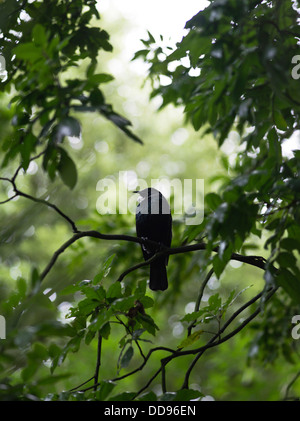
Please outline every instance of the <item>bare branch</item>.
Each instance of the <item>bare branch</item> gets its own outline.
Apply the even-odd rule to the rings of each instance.
[[[162,256],[168,255],[172,255],[189,252],[201,250],[205,250],[207,248],[207,244],[202,242],[195,244],[182,246],[174,248],[165,248],[157,253],[149,259],[133,266],[124,271],[119,277],[118,280],[120,282],[131,272],[140,268],[148,265],[154,261],[158,258]],[[232,253],[230,260],[236,260],[241,262],[246,263],[264,270],[266,261],[263,257],[259,256],[249,256],[243,255],[236,253]],[[218,253],[219,247],[215,247],[212,251]]]
[[[205,288],[210,279],[214,272],[213,268],[212,270],[211,268],[210,271],[209,271],[201,285],[195,306],[194,310],[195,312],[199,310]],[[188,336],[190,336],[192,330],[195,325],[196,320],[193,320],[188,327]]]
[[[68,247],[79,239],[85,237],[90,237],[105,240],[115,240],[133,242],[146,245],[156,245],[159,249],[160,245],[158,243],[145,239],[133,236],[120,234],[104,234],[94,230],[88,231],[78,231],[55,252],[46,268],[44,270],[41,275],[41,280],[43,280],[55,263],[57,259]],[[124,278],[127,275],[133,271],[148,265],[159,257],[167,255],[172,255],[194,251],[205,250],[207,246],[205,242],[191,245],[183,246],[172,248],[165,248],[154,255],[154,256],[147,260],[139,263],[126,270],[119,276],[118,281],[121,282]],[[246,263],[264,270],[265,268],[265,259],[260,256],[246,256],[235,253],[232,252],[231,259]],[[218,253],[218,247],[214,247],[213,251]]]
[[[199,348],[184,351],[180,349],[174,352],[169,356],[163,359],[161,366],[149,380],[146,385],[142,388],[136,393],[135,398],[146,389],[150,386],[151,383],[157,376],[161,371],[165,370],[166,365],[175,358],[182,356],[197,354],[186,374],[182,389],[188,388],[188,380],[191,372],[196,363],[206,350],[213,347],[217,346],[225,342],[230,339],[234,336],[239,332],[257,316],[262,310],[260,306],[234,330],[222,338],[220,340],[220,336],[240,313],[256,301],[262,296],[263,292],[261,292],[254,297],[238,309],[223,326],[218,333],[207,342],[207,344]],[[270,299],[275,292],[276,292],[277,288],[272,288],[267,295],[266,300]],[[139,370],[143,368],[146,362],[146,360],[137,370],[127,374],[130,375]],[[165,372],[163,381],[165,385],[165,383]]]
[[[14,194],[14,195],[7,199],[1,202],[0,201],[0,205],[4,204],[12,200],[16,197],[18,196],[18,194]]]
[[[94,390],[98,389],[97,388],[98,380],[99,376],[99,372],[101,364],[101,360],[102,344],[102,336],[99,330],[98,334],[98,338],[97,353],[96,365],[94,377]]]
[[[190,374],[196,363],[203,354],[207,349],[213,346],[218,345],[226,341],[232,337],[245,327],[249,323],[259,314],[262,310],[260,306],[246,319],[234,330],[226,336],[221,339],[220,335],[222,334],[238,315],[260,298],[263,295],[264,291],[262,291],[243,305],[234,313],[232,315],[222,327],[209,341],[206,345],[197,349],[193,350],[189,352],[182,351],[182,355],[198,353],[197,354],[186,373],[182,388],[188,388],[188,382]],[[273,295],[276,292],[277,288],[272,288],[267,295],[266,300],[270,299]]]
[[[39,203],[51,208],[54,210],[69,223],[74,233],[79,232],[74,221],[60,209],[54,204],[43,199],[37,198],[22,191],[18,189],[16,183],[16,179],[23,166],[19,165],[12,178],[0,177],[0,180],[9,182],[12,185],[15,195],[5,201],[0,202],[1,205],[9,201],[18,196],[21,196],[26,198],[37,203]],[[45,150],[37,155],[31,158],[30,162],[39,158],[45,154]]]

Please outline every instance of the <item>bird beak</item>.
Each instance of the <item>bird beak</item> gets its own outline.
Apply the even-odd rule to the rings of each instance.
[[[139,191],[133,191],[133,193],[139,193]]]

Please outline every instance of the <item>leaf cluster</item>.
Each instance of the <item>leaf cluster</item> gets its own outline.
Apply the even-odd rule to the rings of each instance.
[[[299,180],[300,158],[299,151],[295,150],[291,155],[284,156],[282,152],[283,143],[299,129],[300,105],[297,96],[298,81],[292,75],[293,58],[297,53],[299,36],[298,13],[291,0],[269,2],[248,0],[236,2],[232,0],[213,1],[186,23],[187,33],[175,48],[165,48],[150,34],[144,44],[146,48],[137,53],[135,58],[142,57],[149,65],[149,76],[154,81],[152,96],[161,95],[163,99],[162,108],[171,103],[184,107],[184,113],[196,130],[202,129],[202,134],[212,133],[221,147],[228,137],[231,130],[235,130],[239,136],[239,150],[234,164],[222,161],[232,176],[224,181],[219,191],[207,194],[205,198],[207,214],[205,222],[198,226],[189,228],[186,233],[189,242],[206,234],[210,244],[207,255],[218,245],[218,254],[212,260],[216,274],[220,276],[231,257],[232,252],[242,250],[249,238],[256,237],[257,241],[264,240],[264,246],[267,251],[267,261],[265,279],[268,284],[276,283],[284,288],[293,300],[300,302],[299,270],[297,262],[299,254]],[[161,75],[168,77],[169,83],[160,84]]]
[[[77,180],[76,166],[63,143],[66,137],[81,137],[81,125],[75,114],[86,112],[98,113],[111,122],[133,140],[141,143],[140,139],[129,130],[130,121],[114,111],[112,105],[106,101],[101,85],[112,81],[114,76],[104,73],[99,73],[97,69],[99,52],[112,52],[108,33],[93,23],[100,18],[95,0],[70,2],[66,0],[56,0],[51,2],[36,2],[6,1],[1,3],[1,30],[2,46],[0,51],[6,57],[8,77],[0,85],[1,92],[11,92],[11,108],[9,114],[13,128],[2,141],[1,147],[4,154],[2,169],[15,158],[19,160],[23,169],[27,170],[32,157],[42,148],[44,153],[43,168],[53,181],[58,173],[63,181],[70,189],[75,187]],[[72,69],[81,65],[85,68],[82,77],[71,77]]]

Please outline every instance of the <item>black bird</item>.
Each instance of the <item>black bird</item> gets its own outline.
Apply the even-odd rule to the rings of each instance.
[[[138,238],[144,238],[159,243],[161,247],[146,246],[142,244],[142,250],[145,261],[150,258],[163,246],[170,247],[172,238],[172,220],[170,208],[168,203],[164,196],[159,191],[154,188],[147,188],[140,191],[135,191],[141,196],[141,200],[136,209],[136,230]],[[166,266],[168,263],[168,256],[163,256],[150,263],[150,281],[149,286],[151,290],[166,290],[168,287],[167,273]]]

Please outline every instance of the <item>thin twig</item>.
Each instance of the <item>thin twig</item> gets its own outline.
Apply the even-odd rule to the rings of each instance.
[[[205,288],[210,279],[214,272],[213,268],[211,268],[201,285],[195,306],[194,311],[196,312],[199,310]],[[192,330],[195,325],[196,320],[193,320],[188,327],[188,332],[187,336],[190,336]]]
[[[50,208],[54,210],[68,222],[71,226],[73,232],[77,234],[78,230],[74,221],[54,204],[51,203],[46,200],[37,198],[21,191],[19,190],[15,187],[14,190],[16,194],[16,195],[24,197],[32,201],[45,205]]]
[[[0,201],[0,205],[1,205],[13,200],[14,198],[18,196],[18,194],[14,194],[14,195],[7,199],[1,202]]]
[[[214,344],[217,345],[229,339],[241,330],[255,317],[261,312],[261,306],[259,306],[254,313],[247,318],[244,322],[228,335],[221,339],[220,335],[222,334],[238,315],[260,298],[263,295],[264,291],[262,291],[243,305],[234,313],[232,315],[222,327],[209,341],[206,346],[193,350],[193,353],[198,352],[187,371],[185,377],[182,387],[181,389],[188,388],[188,381],[192,370],[201,356],[202,356],[205,351]],[[270,299],[275,292],[276,292],[277,288],[273,288],[275,289],[271,289],[267,295],[266,300]],[[184,351],[181,353],[184,354]]]
[[[87,237],[95,238],[105,240],[120,240],[142,244],[147,244],[148,240],[141,239],[137,237],[127,235],[115,234],[103,234],[97,231],[92,230],[88,231],[79,231],[77,232],[61,246],[54,252],[51,259],[46,267],[43,271],[40,276],[41,282],[45,278],[51,269],[54,265],[59,256],[69,247],[78,240],[82,238]]]
[[[244,309],[248,307],[260,297],[263,293],[262,291],[250,300],[234,313],[228,321],[223,326],[220,330],[214,337],[209,340],[207,344],[199,348],[190,350],[183,351],[182,348],[178,350],[171,355],[163,359],[161,366],[148,381],[147,384],[136,393],[133,399],[134,399],[141,393],[149,387],[152,382],[163,369],[165,369],[166,365],[175,358],[182,356],[189,355],[197,354],[196,358],[193,361],[191,366],[190,366],[181,389],[188,388],[188,382],[189,376],[194,366],[198,360],[203,354],[207,349],[217,346],[225,342],[230,339],[234,336],[239,332],[249,323],[262,311],[260,306],[246,319],[235,329],[227,335],[220,339],[220,334],[224,332],[230,324]],[[266,300],[270,299],[272,295],[276,292],[277,288],[275,288],[270,290],[266,298]]]
[[[166,351],[172,353],[176,353],[177,351],[170,348],[160,346],[150,349],[149,351],[141,365],[135,369],[121,376],[116,377],[110,380],[113,382],[121,380],[130,376],[142,370],[146,364],[152,354],[157,351]],[[96,385],[92,385],[94,386],[91,386],[81,390],[83,392],[84,392],[93,388]],[[98,383],[96,386],[100,385]]]
[[[77,386],[72,388],[72,389],[69,390],[69,392],[72,392],[78,389],[83,386],[89,382],[94,379],[94,376],[91,377]]]
[[[0,180],[9,182],[12,185],[15,195],[4,202],[0,202],[1,205],[9,201],[18,196],[24,197],[34,202],[42,204],[54,210],[69,223],[74,233],[78,232],[75,222],[66,214],[54,204],[46,200],[37,198],[22,191],[18,189],[16,183],[16,179],[20,171],[23,167],[21,163],[21,165],[19,165],[14,174],[11,178],[4,177],[0,177]],[[46,150],[43,151],[31,158],[29,162],[37,159],[44,155]]]
[[[134,396],[132,399],[133,400],[144,391],[149,387],[152,382],[159,374],[163,369],[163,365],[165,370],[165,366],[167,363],[167,362],[163,364],[164,363],[162,363],[160,367],[148,381],[145,386],[140,389]]]
[[[99,376],[99,372],[101,364],[101,360],[102,342],[102,336],[99,330],[98,334],[98,338],[97,353],[96,365],[94,377],[94,389],[96,392]]]
[[[292,398],[288,396],[289,394],[289,392],[294,383],[295,383],[300,376],[300,370],[293,378],[287,386],[284,398],[284,400],[292,399],[296,399],[294,398]]]
[[[161,360],[161,370],[162,376],[161,374],[162,380],[162,392],[165,393],[166,393],[167,390],[166,385],[166,371],[165,367],[164,360]]]

